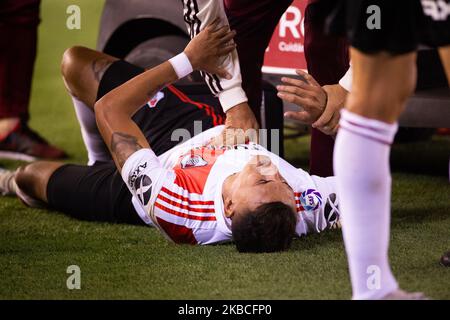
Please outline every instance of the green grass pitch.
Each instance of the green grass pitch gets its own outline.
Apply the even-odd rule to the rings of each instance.
[[[289,252],[273,254],[238,254],[232,245],[224,245],[201,247],[179,246],[168,243],[156,230],[143,227],[82,222],[71,219],[59,213],[26,208],[17,199],[0,198],[0,299],[270,299],[349,299],[351,294],[344,248],[340,231],[332,231],[296,240]],[[450,299],[450,268],[443,268],[437,262],[443,252],[450,249],[450,187],[446,172],[450,147],[449,138],[438,137],[429,142],[394,147],[394,158],[398,159],[393,176],[393,210],[390,255],[393,270],[403,288],[409,290],[420,290],[437,299]],[[31,112],[31,125],[52,142],[65,148],[71,155],[70,161],[84,163],[86,156],[70,99],[65,92],[59,72],[60,59],[65,48],[77,44],[94,47],[103,1],[44,0],[42,4],[42,22],[39,32],[39,48],[32,93]],[[304,168],[308,160],[308,137],[287,142],[288,158]],[[82,9],[82,30],[69,31],[66,27],[66,6],[77,3]],[[66,286],[67,275],[66,270],[69,265],[78,265],[81,269],[81,290],[68,290]],[[440,176],[426,173],[424,168],[443,168],[444,175]],[[2,161],[1,165],[13,168],[18,163]],[[413,167],[406,172],[404,167]]]

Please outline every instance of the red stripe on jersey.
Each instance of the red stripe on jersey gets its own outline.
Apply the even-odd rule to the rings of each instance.
[[[192,207],[189,205],[184,205],[180,203],[173,200],[167,198],[160,194],[159,194],[157,198],[162,200],[168,204],[175,206],[182,209],[185,209],[189,211],[203,213],[213,213],[215,212],[214,208],[196,208]]]
[[[166,207],[162,204],[156,201],[154,205],[158,208],[168,213],[181,217],[192,220],[207,221],[216,221],[216,220],[215,216],[198,216],[187,214],[174,210],[170,209]]]
[[[193,172],[179,168],[178,166],[173,169],[175,173],[176,177],[173,183],[178,186],[190,193],[201,194],[203,193],[206,182],[212,167],[212,164],[208,164],[207,166],[199,167],[194,168]]]
[[[176,198],[189,203],[189,205],[214,205],[214,201],[194,201],[177,193],[173,192],[170,190],[164,187],[162,187],[161,190],[162,191]]]
[[[157,221],[159,225],[174,242],[178,244],[187,244],[196,245],[197,241],[193,233],[192,229],[188,228],[184,226],[174,224],[157,217]]]
[[[216,115],[213,113],[208,105],[196,102],[192,100],[183,93],[176,88],[172,86],[168,87],[178,98],[184,102],[192,104],[196,106],[201,109],[204,109],[207,115],[211,117],[212,117],[214,127],[215,126],[219,125],[218,124]]]
[[[216,115],[216,114],[211,106],[202,103],[196,102],[191,99],[182,92],[170,84],[167,88],[171,91],[182,101],[186,103],[189,103],[194,105],[201,109],[204,109],[207,115],[212,117],[213,122],[213,126],[216,126],[224,123],[223,118],[220,116]]]

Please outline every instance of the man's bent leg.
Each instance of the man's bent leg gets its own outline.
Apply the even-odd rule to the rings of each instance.
[[[98,51],[83,47],[76,46],[68,49],[64,52],[61,64],[61,71],[66,88],[71,95],[86,104],[92,110],[95,103],[100,82],[105,72],[111,64],[119,59]]]
[[[18,196],[28,205],[30,200],[39,201],[47,205],[47,207],[64,213],[74,218],[81,220],[144,225],[143,221],[138,216],[131,202],[131,195],[115,167],[113,162],[91,166],[85,166],[48,162],[36,162],[18,170],[15,177],[19,189]]]
[[[389,266],[388,257],[390,213],[391,180],[389,164],[390,147],[397,129],[396,121],[404,107],[406,99],[413,91],[415,84],[415,53],[392,56],[385,53],[370,55],[352,49],[353,77],[353,88],[341,117],[340,128],[336,141],[334,159],[334,166],[340,198],[340,206],[343,219],[343,233],[349,264],[354,299],[380,299],[397,290],[398,286]]]
[[[97,51],[82,47],[73,47],[66,50],[63,56],[61,66],[61,70],[66,87],[71,96],[78,121],[79,122],[84,143],[88,152],[89,165],[93,164],[97,161],[105,162],[111,160],[109,152],[98,130],[93,109],[97,96],[100,85],[100,81],[108,68],[118,59]]]

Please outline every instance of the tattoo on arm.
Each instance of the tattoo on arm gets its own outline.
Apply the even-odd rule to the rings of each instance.
[[[99,58],[92,61],[91,65],[91,69],[95,78],[97,82],[100,82],[104,74],[107,69],[114,61],[104,58]]]
[[[117,161],[120,167],[122,168],[125,162],[128,158],[130,156],[135,152],[143,148],[138,142],[136,137],[125,133],[119,132],[113,132],[111,140],[111,149],[112,153],[116,156]]]

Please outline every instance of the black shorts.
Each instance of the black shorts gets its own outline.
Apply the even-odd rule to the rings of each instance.
[[[332,34],[348,36],[351,46],[367,54],[385,51],[395,54],[403,54],[417,50],[419,45],[425,45],[431,47],[437,47],[450,45],[450,0],[321,0],[323,8],[328,11],[328,18],[325,26],[327,31]],[[439,7],[446,3],[447,9]]]
[[[50,178],[47,187],[48,204],[52,208],[82,220],[138,224],[144,224],[135,211],[131,201],[131,195],[115,166],[112,160],[105,163],[96,163],[92,166],[77,165],[67,164],[57,169]],[[183,94],[183,87],[170,86],[162,90],[164,97],[152,108],[149,104],[141,108],[132,118],[145,135],[153,151],[159,155],[177,145],[178,141],[171,139],[172,132],[176,129],[183,129],[188,131],[191,135],[198,134],[199,130],[195,130],[194,121],[201,121],[202,131],[224,123],[224,117],[218,100],[213,97],[202,97],[200,102],[196,94]],[[144,71],[143,69],[123,61],[116,61],[106,71],[99,85],[97,100],[112,90]]]

